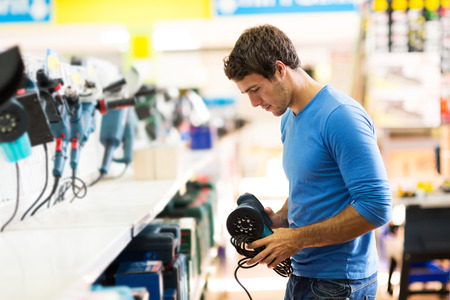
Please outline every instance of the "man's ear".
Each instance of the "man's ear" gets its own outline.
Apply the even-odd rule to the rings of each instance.
[[[279,76],[280,79],[283,79],[286,75],[286,65],[282,62],[278,60],[276,62],[276,72],[275,72],[277,76]]]

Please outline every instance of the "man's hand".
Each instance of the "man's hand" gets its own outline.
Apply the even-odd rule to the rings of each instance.
[[[288,219],[287,221],[288,213],[288,202],[289,198],[287,199],[286,199],[281,209],[275,213],[270,207],[265,207],[264,211],[269,217],[273,223],[273,224],[270,229],[285,228],[289,228]]]
[[[273,224],[271,227],[271,229],[282,228],[286,228],[290,226],[288,226],[287,217],[284,213],[280,212],[275,213],[270,207],[266,207],[264,210],[264,211],[269,217],[273,223]]]
[[[301,242],[300,244],[297,237],[297,233],[298,229],[284,228],[279,228],[271,235],[265,238],[257,240],[247,246],[251,249],[255,249],[264,246],[266,248],[249,261],[246,263],[250,265],[260,262],[259,263],[267,264],[269,268],[274,268],[280,263],[287,258],[289,258],[295,254],[302,249]]]

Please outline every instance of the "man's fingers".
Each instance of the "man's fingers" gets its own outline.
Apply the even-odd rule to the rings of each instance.
[[[265,242],[265,238],[261,239],[259,239],[247,245],[248,248],[251,249],[256,249],[261,247],[265,245],[266,244]]]
[[[274,214],[273,209],[272,211],[271,207],[266,207],[265,206],[264,211],[269,217]]]
[[[275,258],[275,260],[274,258],[270,264],[268,264],[268,267],[273,269],[274,268],[278,266],[281,262],[282,260],[278,258]]]
[[[247,265],[252,265],[257,263],[266,264],[267,264],[268,267],[272,269],[276,267],[283,260],[279,259],[272,254],[268,254],[268,256],[264,257],[265,254],[262,252],[247,262]]]
[[[250,265],[258,263],[262,261],[263,261],[263,260],[267,254],[266,251],[262,251],[246,263],[248,264],[246,265]]]

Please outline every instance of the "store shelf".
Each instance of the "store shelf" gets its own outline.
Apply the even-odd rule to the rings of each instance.
[[[85,198],[72,201],[67,200],[22,221],[12,224],[0,236],[0,266],[0,298],[12,300],[19,299],[79,299],[86,295],[94,281],[140,230],[161,212],[173,196],[196,172],[212,163],[217,154],[216,147],[211,150],[187,151],[182,171],[177,178],[169,180],[135,181],[132,174],[126,174],[123,178],[112,180],[105,180],[90,188]]]
[[[394,205],[414,206],[419,206],[423,208],[449,207],[450,207],[450,193],[438,192],[433,192],[431,193],[425,193],[422,195],[411,197],[398,197],[394,198]]]
[[[120,252],[123,246],[127,244],[131,239],[129,228],[122,226],[107,227],[47,229],[28,231],[15,231],[5,232],[0,235],[0,246],[1,250],[0,263],[2,267],[0,273],[0,299],[76,299],[71,291],[78,293],[87,293],[91,284],[96,278]]]

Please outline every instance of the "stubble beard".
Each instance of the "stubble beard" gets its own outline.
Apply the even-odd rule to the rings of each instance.
[[[280,98],[281,99],[279,104],[274,111],[272,111],[273,115],[278,117],[279,116],[283,115],[289,107],[292,101],[292,94],[287,87],[283,86],[281,83],[277,83],[274,90],[276,94],[278,94]]]

